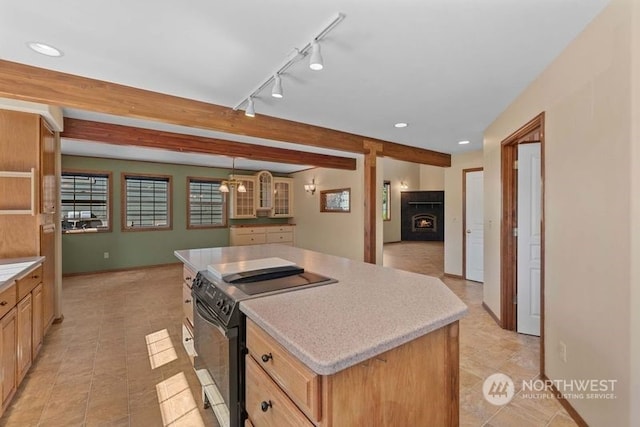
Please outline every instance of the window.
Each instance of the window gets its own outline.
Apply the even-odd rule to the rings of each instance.
[[[129,174],[123,174],[122,183],[123,188],[122,193],[123,230],[148,230],[171,229],[171,176],[152,176]]]
[[[67,171],[63,171],[61,178],[61,205],[62,233],[77,233],[111,231],[111,218],[110,191],[111,173],[102,173]]]
[[[390,195],[391,185],[390,181],[384,181],[383,187],[382,200],[382,216],[384,221],[390,221]]]
[[[187,180],[188,184],[188,197],[187,228],[201,228],[226,227],[226,201],[225,194],[219,191],[221,180],[217,180],[194,178],[189,177]]]

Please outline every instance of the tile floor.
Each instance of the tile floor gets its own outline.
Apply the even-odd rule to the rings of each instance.
[[[135,271],[70,277],[63,280],[65,321],[51,328],[39,356],[0,421],[0,426],[62,426],[181,426],[218,426],[211,413],[202,409],[198,383],[181,344],[181,266],[169,266]],[[460,391],[461,395],[460,420],[462,426],[570,426],[575,424],[555,399],[524,399],[521,392],[505,407],[493,406],[483,399],[481,389],[484,378],[495,372],[507,373],[518,383],[520,379],[533,378],[538,374],[539,339],[501,330],[482,308],[482,284],[444,277],[444,281],[469,307],[469,315],[461,321]],[[384,264],[398,268],[443,277],[443,244],[419,242],[385,245]]]

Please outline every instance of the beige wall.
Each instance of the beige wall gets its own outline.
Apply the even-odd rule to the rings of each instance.
[[[640,352],[640,261],[640,210],[640,142],[640,91],[640,82],[637,77],[632,79],[632,90],[631,141],[636,141],[631,144],[630,166],[632,175],[631,184],[631,243],[631,275],[630,279],[631,289],[630,307],[631,319],[630,337],[631,349],[630,359],[631,363],[631,391],[629,400],[636,403],[631,405],[630,425],[640,425],[640,378]],[[633,2],[632,25],[632,43],[631,52],[637,53],[632,56],[631,76],[640,76],[640,51],[640,2]]]
[[[363,197],[364,182],[363,167],[363,157],[357,159],[357,171],[349,171],[320,168],[316,168],[292,174],[294,181],[294,220],[297,225],[296,230],[296,246],[307,249],[363,261],[364,249],[364,220]],[[351,213],[320,213],[320,191],[339,188],[351,188]],[[314,196],[304,191],[304,184],[310,183],[314,177],[317,189]]]
[[[400,189],[400,183],[403,182],[409,186],[406,191],[415,190],[423,190],[420,188],[421,178],[421,167],[417,164],[383,157],[382,162],[383,180],[391,181],[391,220],[387,221],[383,221],[383,237],[384,243],[391,242],[397,242],[401,240],[401,218],[400,193],[406,190]]]
[[[445,213],[444,273],[455,275],[462,275],[463,221],[462,215],[463,211],[462,189],[463,187],[463,169],[482,167],[483,163],[483,154],[482,150],[452,155],[452,166],[444,169]]]
[[[443,191],[445,186],[445,170],[446,168],[428,165],[419,165],[420,181],[419,190],[426,191]]]
[[[500,267],[500,142],[540,112],[546,111],[545,184],[545,348],[546,374],[551,379],[616,379],[616,399],[607,400],[568,399],[589,425],[630,425],[630,287],[631,255],[630,240],[631,158],[631,2],[627,0],[612,0],[611,4],[568,47],[496,120],[485,132],[484,148],[485,188],[485,220],[495,224],[485,232],[485,302],[499,315]],[[560,340],[567,346],[567,363],[560,359],[558,349]],[[639,84],[637,72],[633,76],[635,85]]]

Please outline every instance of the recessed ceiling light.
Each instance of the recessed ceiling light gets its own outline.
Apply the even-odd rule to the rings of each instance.
[[[463,145],[469,144],[471,142],[467,140],[462,140],[464,141],[459,141],[458,144]]]
[[[408,126],[408,124],[403,122],[399,122],[394,124],[394,127],[399,128],[404,128]]]
[[[36,52],[47,56],[54,57],[59,57],[63,55],[62,51],[50,45],[44,43],[38,42],[27,42],[28,47]]]

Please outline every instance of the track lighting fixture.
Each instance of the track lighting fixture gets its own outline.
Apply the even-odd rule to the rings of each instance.
[[[272,97],[277,98],[283,98],[283,94],[282,83],[280,75],[277,74],[273,77],[274,83],[272,90]]]
[[[255,117],[255,115],[254,102],[252,97],[249,97],[247,101],[247,107],[245,111],[245,115],[248,117]]]
[[[311,53],[309,66],[311,70],[318,71],[323,69],[323,61],[320,49],[320,45],[314,40],[311,45]]]
[[[246,97],[241,100],[233,109],[234,111],[246,104],[245,115],[251,117],[255,116],[254,102],[253,98],[258,96],[263,89],[273,83],[271,95],[275,98],[283,98],[282,81],[282,75],[294,64],[306,56],[310,57],[309,67],[313,70],[323,70],[323,60],[320,47],[319,42],[322,39],[345,18],[344,14],[338,13],[336,17],[326,26],[308,43],[301,48],[294,48],[285,61],[281,66]]]

